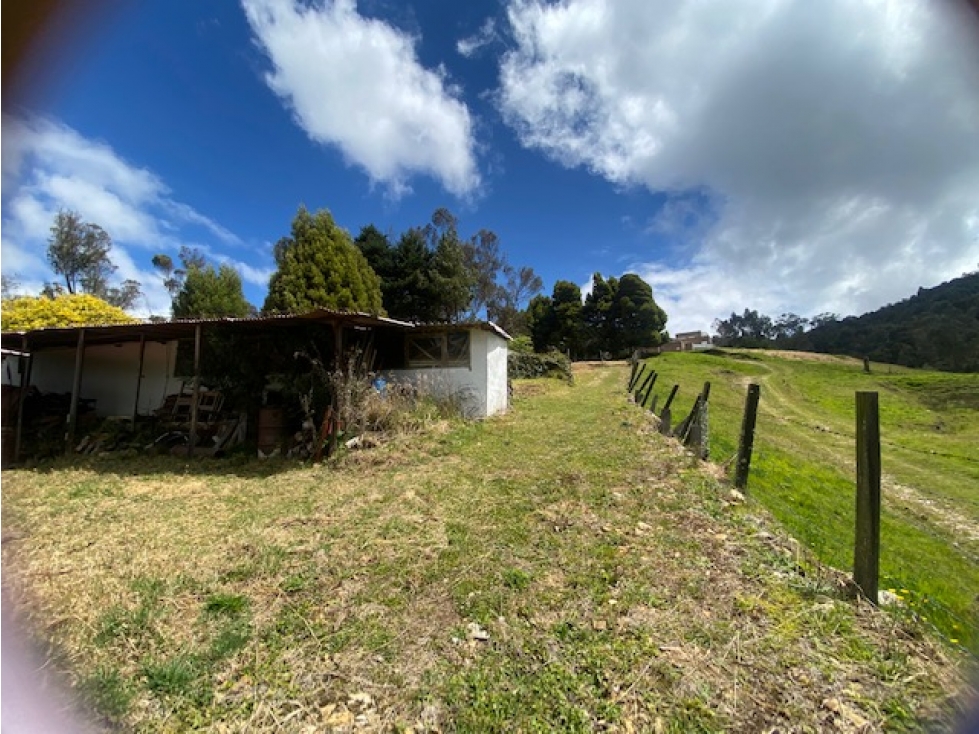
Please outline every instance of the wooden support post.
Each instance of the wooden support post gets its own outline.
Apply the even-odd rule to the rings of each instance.
[[[340,427],[339,419],[340,413],[340,406],[338,396],[334,393],[331,397],[332,419],[332,429],[329,436],[329,441],[327,451],[327,458],[331,457],[335,454],[338,447],[338,434]],[[339,371],[343,369],[341,363],[343,358],[342,339],[342,325],[334,323],[335,359],[335,369]]]
[[[22,448],[23,418],[25,401],[30,384],[30,379],[33,361],[33,353],[28,351],[27,336],[22,336],[21,347],[22,354],[26,354],[26,367],[22,356],[18,364],[21,369],[21,382],[17,413],[15,435],[14,462],[19,462],[21,456]]]
[[[742,491],[746,490],[752,454],[754,435],[760,391],[760,386],[756,384],[749,384],[747,393],[739,443],[735,474],[735,487]]]
[[[144,361],[146,341],[145,334],[141,334],[140,339],[138,366],[136,379],[135,396],[132,414],[132,421],[131,428],[135,432],[141,388],[142,374],[144,366]]]
[[[80,398],[80,391],[84,358],[85,342],[85,329],[79,329],[76,351],[75,367],[66,435],[66,454],[70,454],[74,448],[78,408],[78,402]]]
[[[651,378],[648,382],[648,385],[644,385],[645,390],[639,391],[643,393],[641,401],[641,405],[645,405],[648,401],[658,377],[658,373],[653,371]]]
[[[655,414],[659,395],[653,395],[653,399],[652,403],[650,407],[650,412],[654,413]]]
[[[198,416],[198,410],[200,387],[200,365],[202,326],[199,322],[195,327],[194,365],[193,394],[191,404],[191,415],[190,432],[188,437],[187,456],[192,457],[195,446]]]
[[[676,383],[672,388],[664,405],[663,408],[664,411],[669,410],[676,395],[679,387]]]
[[[878,592],[880,537],[881,475],[878,392],[856,392],[856,531],[854,561],[854,582],[864,597],[874,604],[878,604]]]
[[[633,360],[632,362],[630,374],[628,384],[631,387],[634,383],[636,375],[639,365],[638,361]]]
[[[863,359],[863,368],[865,373],[870,374],[871,372],[871,366],[869,357],[865,356]]]
[[[634,389],[637,382],[642,379],[647,367],[646,363],[643,363],[637,373],[634,379],[630,383],[628,387],[628,392],[632,393]]]

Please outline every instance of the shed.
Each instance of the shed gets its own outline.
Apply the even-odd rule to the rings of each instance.
[[[289,359],[298,333],[333,368],[341,364],[345,355],[368,346],[374,359],[371,367],[391,380],[403,380],[438,393],[457,395],[468,416],[485,417],[507,410],[507,334],[490,322],[420,325],[367,314],[319,309],[299,315],[167,321],[105,326],[50,328],[2,333],[5,422],[9,432],[16,427],[18,444],[23,410],[7,410],[15,392],[17,405],[29,386],[43,393],[66,395],[66,444],[72,446],[79,411],[89,407],[100,417],[117,416],[133,420],[151,414],[168,395],[188,384],[192,395],[198,395],[202,344],[221,335],[245,336],[254,347],[254,355],[223,355],[225,359],[262,359],[273,372],[275,357]],[[193,426],[198,406],[195,399],[192,412]]]

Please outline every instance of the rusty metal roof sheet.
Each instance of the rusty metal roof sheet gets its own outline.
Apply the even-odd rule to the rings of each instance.
[[[419,324],[363,313],[317,309],[301,314],[286,314],[236,318],[232,317],[220,318],[186,319],[162,321],[148,321],[132,324],[60,327],[53,327],[22,331],[2,332],[2,345],[4,349],[34,351],[56,348],[72,347],[77,344],[79,332],[84,328],[86,344],[105,344],[137,341],[142,338],[164,341],[193,337],[197,326],[227,325],[245,331],[273,326],[315,322],[360,327],[382,327],[409,330],[429,328],[463,327],[487,330],[507,340],[512,338],[493,322],[467,322],[463,323]]]

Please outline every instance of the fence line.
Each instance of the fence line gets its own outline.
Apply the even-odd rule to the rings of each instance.
[[[873,604],[877,604],[879,579],[881,478],[878,393],[856,392],[856,525],[853,578],[857,590]],[[709,401],[711,382],[705,382],[687,416],[671,431],[671,407],[680,385],[674,384],[659,416],[661,433],[677,438],[685,446],[693,449],[700,459],[707,460],[709,456]],[[742,490],[747,488],[761,386],[752,382],[747,390],[735,469],[734,486]],[[641,383],[638,390],[633,391],[645,371],[645,362],[637,372],[634,364],[628,387],[636,403],[643,407],[648,401],[658,374],[653,369]],[[657,401],[654,396],[651,409],[654,414]]]

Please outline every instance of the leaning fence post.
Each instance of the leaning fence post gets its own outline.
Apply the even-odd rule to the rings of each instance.
[[[675,434],[685,446],[689,436],[694,417],[699,411],[702,395],[698,394],[692,407],[690,412],[678,425],[676,429]]]
[[[670,407],[677,393],[679,386],[675,383],[665,403],[662,411],[660,414],[660,432],[664,435],[670,435],[671,425],[671,414]]]
[[[628,383],[631,392],[631,386],[633,385],[635,378],[639,365],[638,361],[633,361],[632,363],[630,375]]]
[[[628,386],[628,392],[632,393],[635,387],[635,385],[643,376],[646,370],[647,365],[643,363],[634,378],[630,382]]]
[[[709,459],[709,406],[710,382],[705,382],[703,390],[701,395],[702,397],[699,414],[697,418],[698,423],[698,427],[699,451],[700,459],[705,461]]]
[[[641,405],[645,405],[648,401],[655,384],[659,374],[653,371],[651,379],[648,384],[642,397]]]
[[[653,395],[653,400],[651,405],[649,409],[650,411],[651,412],[655,414],[659,395]]]
[[[651,371],[642,382],[636,391],[635,396],[635,402],[640,405],[642,405],[644,401],[644,394],[651,380],[655,380],[656,374],[655,369]]]
[[[878,601],[881,484],[880,443],[878,392],[856,392],[856,529],[854,563],[854,582],[864,597],[876,605]]]
[[[749,384],[747,393],[739,443],[735,474],[734,486],[740,490],[746,489],[752,455],[754,435],[760,391],[760,386],[756,384]]]

